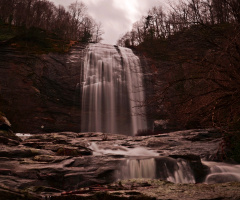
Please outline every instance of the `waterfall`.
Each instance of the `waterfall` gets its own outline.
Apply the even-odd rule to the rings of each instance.
[[[166,170],[168,175],[167,180],[174,183],[195,183],[195,176],[194,178],[193,172],[188,162],[184,160],[178,159],[178,162],[176,162],[176,168],[172,173],[166,166]]]
[[[153,158],[148,158],[146,159],[129,159],[127,160],[125,165],[122,166],[121,170],[117,176],[121,179],[141,178],[149,178],[153,179],[156,178],[156,168],[155,159]]]
[[[115,133],[119,134],[132,135],[136,134],[138,130],[143,130],[147,129],[147,126],[145,114],[145,110],[142,106],[138,106],[144,101],[144,93],[140,60],[130,49],[115,46],[100,44],[90,44],[84,60],[84,64],[82,76],[82,95],[81,132],[94,132]]]
[[[192,170],[188,162],[184,160],[180,159],[174,159],[166,157],[162,157],[154,158],[144,157],[146,158],[131,158],[126,160],[126,161],[116,173],[116,177],[120,179],[143,178],[148,178],[155,179],[157,178],[175,183],[196,183],[195,178]]]
[[[214,183],[233,182],[240,182],[240,165],[236,165],[224,163],[220,163],[207,161],[203,161],[203,164],[208,165],[206,166],[210,167],[210,172],[208,176],[206,177],[205,182],[208,183]]]

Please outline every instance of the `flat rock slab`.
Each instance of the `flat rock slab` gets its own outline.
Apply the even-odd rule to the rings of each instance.
[[[0,200],[39,200],[43,199],[41,197],[25,191],[15,189],[4,186],[6,185],[0,184]]]
[[[120,182],[108,185],[89,188],[64,193],[60,196],[53,196],[50,200],[85,199],[92,200],[101,199],[108,200],[117,199],[125,200],[123,199],[140,200],[178,200],[180,199],[189,200],[240,200],[240,183],[207,184],[174,184],[169,182],[157,180],[141,179],[133,179],[129,180],[124,180]]]
[[[143,179],[133,180],[134,179],[114,183],[117,179],[115,171],[131,156],[126,153],[133,149],[145,147],[149,151],[156,153],[161,158],[155,158],[156,162],[160,162],[163,156],[167,159],[173,160],[180,158],[188,160],[192,164],[200,162],[200,157],[214,160],[214,156],[218,149],[221,137],[211,130],[188,130],[150,136],[129,136],[112,134],[94,133],[81,133],[65,132],[41,134],[36,134],[27,138],[23,141],[19,141],[20,145],[16,146],[0,145],[0,185],[0,200],[4,199],[23,199],[28,196],[29,200],[41,197],[53,200],[56,199],[86,199],[90,200],[126,199],[138,200],[159,199],[222,199],[240,199],[240,183],[208,184],[175,184],[164,181]],[[105,150],[112,152],[123,152],[123,154],[104,154]],[[198,163],[197,168],[202,170]]]
[[[39,190],[46,193],[45,194],[49,193],[49,195],[44,196],[37,195],[32,192],[28,192],[7,187],[1,184],[0,187],[0,199],[15,200],[15,199],[24,200],[38,200],[42,199],[57,200],[122,200],[177,200],[181,199],[188,200],[240,200],[240,183],[205,184],[174,184],[169,182],[157,180],[143,179],[131,179],[129,180],[122,180],[122,181],[107,185],[102,185],[94,186],[86,188],[82,188],[78,190],[60,193],[60,192],[51,188],[38,187],[38,191]]]

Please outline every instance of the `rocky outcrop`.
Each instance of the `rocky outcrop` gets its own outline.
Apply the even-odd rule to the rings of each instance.
[[[8,130],[6,131],[10,130],[11,125],[9,121],[2,112],[1,114],[0,112],[0,129],[3,130]]]
[[[84,53],[83,53],[86,45],[82,44],[73,46],[69,53],[63,54],[51,53],[47,55],[40,55],[23,53],[14,49],[1,47],[0,52],[0,111],[4,112],[8,117],[12,124],[12,128],[14,132],[29,132],[33,133],[40,132],[63,131],[80,131],[80,86],[81,66]]]
[[[37,134],[25,140],[19,146],[11,147],[4,145],[0,145],[0,184],[4,184],[6,187],[13,188],[22,189],[45,195],[78,189],[79,188],[99,184],[105,184],[113,182],[115,180],[114,171],[117,167],[120,161],[118,158],[99,157],[97,158],[92,155],[92,150],[88,148],[89,142],[88,137],[82,138],[81,134],[70,132],[65,132],[63,133]],[[40,188],[41,185],[44,188]]]
[[[209,151],[214,152],[218,147],[221,138],[207,136],[208,140],[203,142],[200,136],[204,133],[204,138],[207,134],[211,134],[211,130],[189,130],[151,136],[131,136],[97,133],[84,133],[64,132],[39,134],[20,136],[25,138],[18,146],[0,145],[0,197],[7,197],[4,199],[25,199],[38,199],[40,195],[46,199],[100,199],[137,199],[141,200],[156,199],[200,199],[238,199],[240,196],[239,187],[239,183],[202,184],[204,179],[209,172],[209,167],[205,165],[199,158],[215,158],[209,155]],[[120,173],[124,173],[128,162],[130,169],[133,169],[131,164],[142,163],[135,166],[136,172],[150,172],[156,173],[152,180],[146,179],[118,180],[119,178],[123,179]],[[190,170],[198,184],[186,184],[187,182],[180,182],[185,184],[174,184],[167,181],[177,180],[181,176],[185,176]],[[193,137],[200,140],[194,139],[194,143],[188,140]],[[157,166],[151,165],[149,161],[153,161]],[[186,171],[181,173],[180,168]],[[144,161],[148,162],[144,166]],[[169,180],[169,175],[173,177]]]
[[[101,186],[94,186],[68,192],[64,192],[50,196],[45,197],[45,199],[56,200],[110,200],[114,199],[119,200],[162,200],[166,199],[177,200],[181,199],[190,200],[214,200],[218,199],[225,200],[238,200],[240,197],[240,190],[239,192],[240,183],[228,183],[208,185],[204,184],[193,184],[189,185],[185,184],[175,184],[168,182],[159,180],[139,179],[132,179],[130,180],[126,180],[107,185]],[[31,193],[25,191],[9,188],[3,185],[0,185],[0,194],[3,199],[14,200],[14,199],[25,200],[35,200],[42,199],[41,197]],[[43,187],[39,186],[35,191],[50,191],[54,189],[51,188]]]
[[[199,184],[175,184],[168,182],[159,180],[139,179],[132,179],[130,180],[126,180],[114,183],[109,185],[83,189],[83,190],[74,191],[70,193],[65,193],[61,196],[52,197],[52,200],[73,199],[102,199],[109,200],[113,199],[122,200],[161,200],[167,199],[176,200],[182,199],[187,200],[214,200],[218,199],[225,200],[236,200],[240,198],[240,193],[239,189],[240,183],[228,183],[211,185]]]
[[[10,188],[2,184],[0,184],[0,198],[4,200],[17,200],[15,199],[20,200],[39,200],[43,199],[41,197],[25,191],[12,188]]]
[[[0,112],[0,144],[11,145],[11,146],[18,145],[21,140],[21,139],[14,134],[11,129],[11,125],[9,121],[4,114]]]
[[[239,192],[240,183],[226,183],[209,185],[203,184],[189,184],[191,185],[183,184],[175,184],[168,182],[159,180],[139,179],[132,179],[130,180],[126,180],[107,185],[97,186],[88,187],[68,192],[64,192],[50,196],[46,196],[45,199],[56,200],[110,200],[114,199],[119,200],[162,200],[166,199],[177,200],[181,199],[190,200],[214,200],[218,199],[225,200],[238,200],[240,197],[240,190]],[[25,200],[35,200],[42,199],[40,195],[33,194],[25,191],[9,188],[3,185],[0,185],[0,194],[3,199],[14,200],[14,199]],[[58,192],[50,188],[39,186],[35,191],[51,191]]]

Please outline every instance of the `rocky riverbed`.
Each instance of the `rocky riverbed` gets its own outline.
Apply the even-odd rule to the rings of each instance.
[[[210,130],[193,130],[181,131],[150,136],[130,136],[98,133],[81,133],[65,132],[29,135],[18,134],[21,139],[1,133],[0,158],[0,199],[98,199],[240,199],[240,184],[237,178],[240,173],[238,165],[224,165],[226,169],[234,166],[235,172],[226,176],[218,173],[212,174],[212,169],[215,163],[207,161],[220,161],[222,152],[218,151],[222,136],[216,131]]]

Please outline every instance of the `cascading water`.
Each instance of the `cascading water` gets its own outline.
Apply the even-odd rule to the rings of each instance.
[[[128,159],[124,165],[123,165],[118,173],[117,177],[121,179],[138,178],[157,178],[175,183],[195,183],[195,179],[193,173],[193,172],[190,167],[188,162],[180,159],[178,160],[166,157],[160,157],[156,158],[134,158]]]
[[[176,162],[176,168],[172,173],[166,166],[167,173],[168,175],[167,180],[174,183],[195,183],[195,178],[193,174],[193,172],[188,162],[184,160],[180,159]]]
[[[190,161],[180,158],[175,159],[170,157],[159,156],[157,152],[142,147],[128,148],[123,146],[115,145],[99,147],[96,143],[92,142],[90,147],[93,151],[93,155],[98,156],[108,156],[118,155],[118,157],[121,161],[121,165],[119,165],[116,169],[115,179],[119,179],[140,178],[146,178],[166,180],[175,183],[196,183],[195,177],[197,172],[198,175],[200,167],[203,170],[201,163],[198,163],[199,167],[195,168],[197,163],[194,163],[195,167],[192,166]],[[240,182],[240,165],[229,164],[220,162],[205,161],[201,161],[206,171],[202,174],[205,178],[205,183],[213,183],[236,182]]]
[[[156,168],[155,159],[153,158],[147,158],[145,159],[129,159],[127,160],[125,165],[123,165],[118,176],[118,177],[122,179],[137,178],[156,178]]]
[[[206,177],[205,182],[208,183],[213,183],[232,182],[240,182],[240,165],[236,165],[224,163],[211,162],[203,161],[203,164],[208,165],[206,166],[210,167],[210,172],[208,176]]]
[[[147,129],[147,126],[144,108],[138,104],[144,101],[144,94],[141,67],[139,58],[129,49],[115,46],[100,44],[91,44],[85,57],[83,73],[82,106],[82,115],[81,128],[82,132],[94,132],[117,133],[128,135],[132,135],[136,134],[138,130],[143,130]]]
[[[159,178],[163,180],[167,180],[171,182],[178,183],[195,183],[195,179],[191,168],[188,162],[182,159],[175,159],[167,157],[159,157],[159,154],[151,150],[149,150],[143,147],[128,148],[122,146],[114,145],[110,147],[100,148],[97,144],[93,142],[90,147],[94,152],[93,154],[96,156],[101,156],[108,155],[106,156],[117,155],[123,155],[127,157],[127,159],[123,161],[121,165],[117,171],[116,169],[116,179],[143,178]]]

